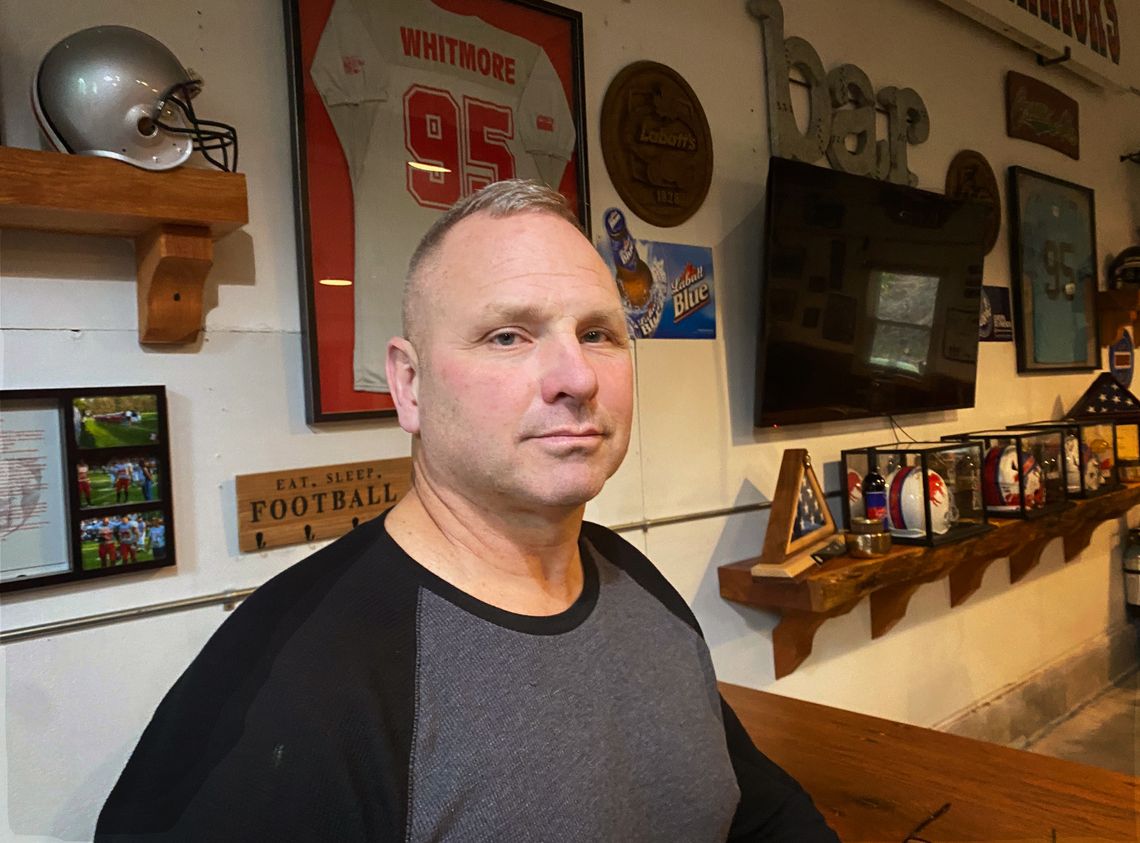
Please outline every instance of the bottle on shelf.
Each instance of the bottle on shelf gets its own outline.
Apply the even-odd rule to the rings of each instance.
[[[870,519],[877,519],[882,521],[885,529],[887,529],[887,496],[885,479],[879,472],[876,464],[872,462],[869,470],[862,483],[865,508],[865,518]]]

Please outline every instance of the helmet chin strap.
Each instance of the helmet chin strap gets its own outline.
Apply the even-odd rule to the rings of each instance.
[[[237,170],[238,156],[237,134],[234,126],[216,121],[201,120],[196,117],[191,100],[202,88],[202,80],[192,77],[187,81],[173,86],[164,93],[157,103],[154,124],[169,133],[190,136],[193,146],[209,163],[223,171],[233,172]],[[181,111],[189,126],[175,126],[164,122],[159,118],[168,102]],[[213,153],[221,153],[220,161]],[[231,162],[230,155],[231,148],[233,153]]]

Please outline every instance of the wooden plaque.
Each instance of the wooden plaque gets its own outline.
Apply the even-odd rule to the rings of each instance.
[[[987,255],[993,248],[1000,230],[1001,218],[1001,200],[995,174],[988,162],[981,153],[971,150],[962,150],[955,155],[947,171],[945,186],[945,192],[948,197],[978,201],[987,206],[984,250]]]
[[[410,488],[412,468],[411,457],[304,468],[237,476],[236,483],[240,551],[247,552],[288,545],[327,540],[341,536],[360,524],[378,515],[398,501]]]
[[[1010,70],[1006,76],[1007,136],[1026,140],[1052,148],[1079,161],[1079,107],[1076,101],[1059,90],[1036,79]]]
[[[657,62],[639,61],[624,67],[609,85],[603,101],[600,128],[604,159],[608,173],[618,193],[631,210],[649,223],[663,227],[676,226],[688,219],[703,203],[711,183],[713,160],[711,134],[706,116],[694,91],[676,71]]]

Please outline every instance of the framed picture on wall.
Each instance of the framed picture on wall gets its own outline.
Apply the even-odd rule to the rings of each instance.
[[[1011,275],[1015,314],[1014,324],[1019,372],[1092,370],[1101,367],[1095,303],[1097,284],[1093,190],[1020,167],[1009,168],[1011,227]]]
[[[285,0],[291,91],[297,242],[305,353],[307,418],[310,423],[394,415],[384,369],[386,341],[401,331],[402,283],[413,248],[432,223],[458,200],[489,183],[511,177],[535,178],[560,190],[589,230],[581,14],[540,0]]]
[[[10,591],[147,570],[176,564],[165,389],[161,386],[137,386],[0,391],[0,591]]]

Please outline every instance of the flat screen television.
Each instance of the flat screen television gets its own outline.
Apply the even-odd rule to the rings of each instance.
[[[768,174],[760,328],[758,337],[754,420],[758,428],[971,407],[974,403],[986,207],[977,202],[950,199],[939,194],[774,157]]]

